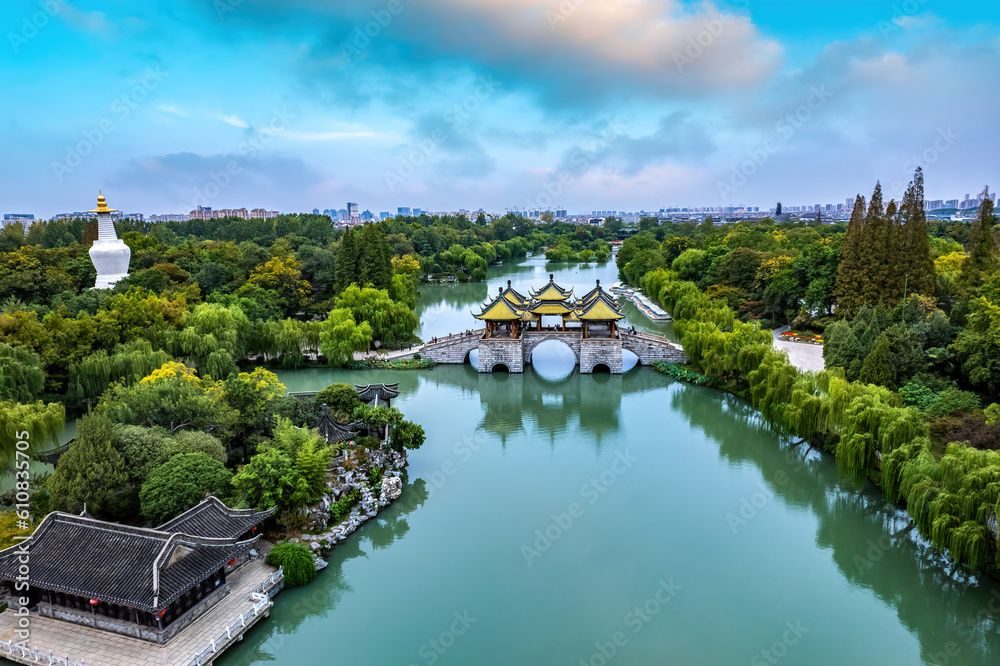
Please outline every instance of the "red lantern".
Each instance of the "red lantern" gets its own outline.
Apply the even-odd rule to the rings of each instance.
[[[162,618],[166,613],[168,609],[164,608],[158,613],[158,617]]]
[[[90,604],[95,606],[99,604],[100,603],[99,600],[95,599],[90,599],[89,602]]]
[[[227,566],[231,566],[235,565],[236,561],[236,559],[234,558],[228,562]]]

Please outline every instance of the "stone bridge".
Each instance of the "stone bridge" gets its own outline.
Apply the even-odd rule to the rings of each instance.
[[[419,348],[392,355],[394,359],[410,357],[418,351],[423,357],[445,364],[461,364],[467,361],[472,350],[479,349],[478,371],[488,373],[502,366],[512,372],[523,372],[524,366],[530,365],[534,349],[543,342],[554,340],[564,343],[572,350],[581,373],[589,374],[603,366],[614,375],[622,373],[622,350],[626,349],[636,354],[641,365],[650,365],[657,360],[684,364],[687,359],[680,345],[655,335],[639,332],[632,334],[619,331],[618,338],[583,338],[580,331],[525,331],[520,338],[483,338],[486,329],[476,329],[468,333],[433,339]]]

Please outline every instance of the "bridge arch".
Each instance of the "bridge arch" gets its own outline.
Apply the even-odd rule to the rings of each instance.
[[[540,332],[526,332],[523,338],[524,360],[525,364],[531,364],[535,349],[540,345],[552,341],[560,342],[571,350],[574,356],[575,364],[579,365],[580,353],[580,336],[579,332],[553,332],[544,331]]]
[[[506,373],[510,373],[510,368],[506,364],[502,363],[496,363],[491,367],[490,372],[493,373],[499,372]]]
[[[580,356],[578,346],[573,344],[571,340],[566,340],[556,337],[528,341],[526,340],[524,346],[524,352],[525,364],[531,363],[538,347],[543,346],[553,349],[568,350],[572,356],[574,365],[579,365]]]

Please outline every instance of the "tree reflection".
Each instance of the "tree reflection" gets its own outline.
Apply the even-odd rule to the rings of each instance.
[[[286,589],[280,595],[280,601],[271,610],[271,617],[247,633],[243,641],[232,648],[219,660],[220,664],[245,664],[268,661],[286,662],[280,655],[287,640],[298,631],[303,622],[314,617],[326,618],[337,606],[345,593],[353,591],[343,572],[345,563],[357,557],[367,557],[366,546],[370,545],[373,551],[386,548],[409,533],[408,516],[422,506],[429,496],[423,479],[417,479],[411,483],[407,482],[404,473],[404,486],[402,496],[374,518],[363,525],[346,540],[337,545],[330,554],[327,567],[319,573],[315,581],[304,587]]]
[[[830,550],[838,570],[853,586],[870,590],[886,605],[894,608],[900,621],[918,639],[925,664],[982,664],[988,656],[1000,654],[1000,601],[1000,585],[993,579],[977,580],[922,540],[904,511],[888,503],[872,484],[860,490],[841,476],[831,456],[812,451],[805,445],[786,445],[748,403],[734,396],[702,387],[682,385],[671,394],[671,404],[719,447],[719,456],[735,465],[752,464],[773,493],[788,505],[808,508],[818,521],[816,544]]]

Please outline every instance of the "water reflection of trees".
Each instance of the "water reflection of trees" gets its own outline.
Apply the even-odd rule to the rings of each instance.
[[[423,478],[405,484],[401,497],[376,517],[365,524],[347,540],[341,543],[331,552],[328,565],[311,584],[301,588],[287,589],[281,593],[279,602],[272,609],[270,619],[263,622],[248,633],[240,644],[231,649],[231,653],[221,659],[219,664],[236,663],[249,663],[269,661],[286,662],[281,656],[283,646],[308,618],[318,617],[325,618],[336,608],[345,592],[353,591],[343,572],[345,563],[355,558],[368,556],[368,549],[379,550],[390,546],[409,532],[408,516],[424,504],[429,496]]]
[[[831,551],[833,562],[852,586],[869,589],[886,605],[894,608],[900,621],[918,639],[924,663],[979,664],[1000,654],[1000,616],[988,611],[989,602],[995,597],[994,608],[1000,605],[1000,584],[993,580],[975,581],[921,539],[904,511],[886,502],[873,485],[859,490],[842,478],[831,457],[809,450],[807,446],[779,445],[779,438],[748,403],[730,395],[699,387],[685,386],[672,393],[671,404],[718,446],[720,456],[735,465],[751,464],[757,468],[771,491],[788,505],[808,508],[818,521],[816,544]]]

